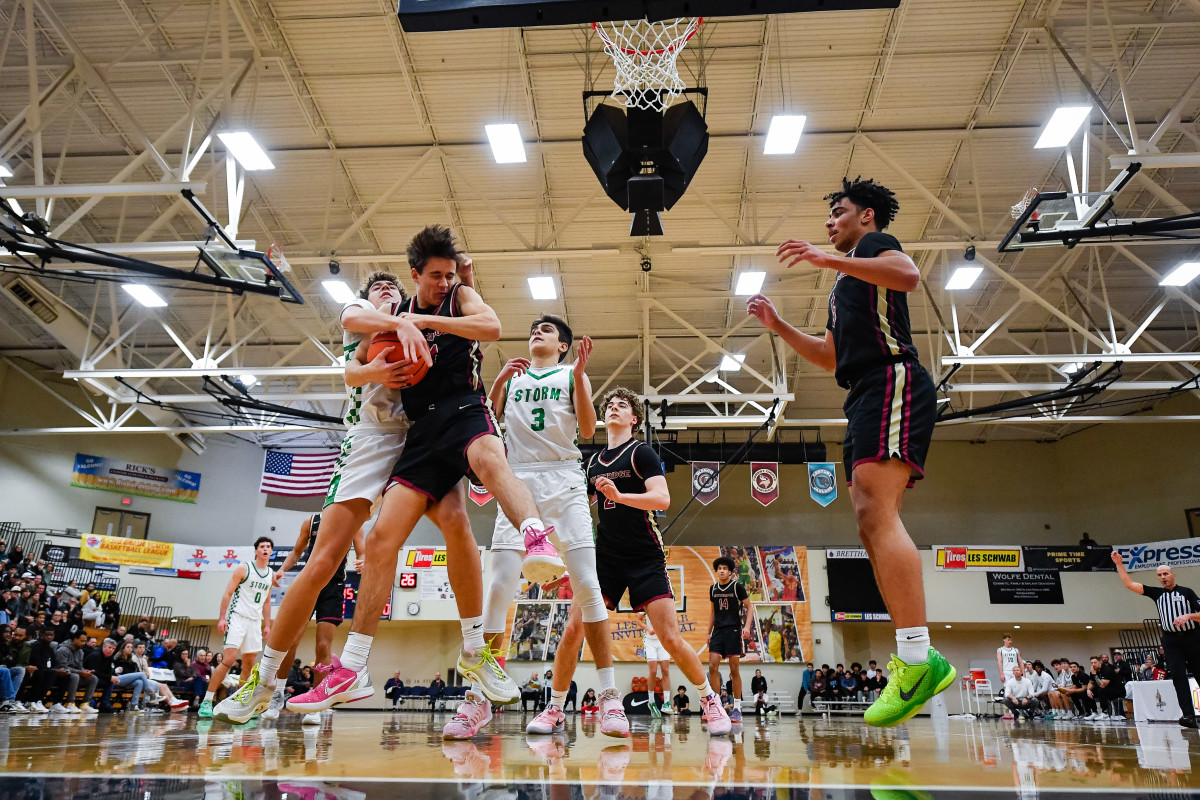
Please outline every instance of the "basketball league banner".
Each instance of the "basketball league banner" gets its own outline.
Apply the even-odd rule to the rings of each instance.
[[[1018,546],[1004,547],[970,546],[935,546],[935,567],[940,570],[957,571],[965,570],[978,571],[1020,571],[1024,569],[1022,548]]]
[[[201,480],[200,473],[151,466],[99,456],[76,453],[71,482],[72,486],[124,494],[190,503],[195,503]]]
[[[171,567],[174,544],[149,540],[105,536],[92,534],[81,534],[80,555],[81,560],[144,567]]]
[[[837,495],[836,462],[811,462],[807,464],[810,493],[811,498],[823,507],[827,507],[836,499]]]
[[[706,506],[719,497],[719,472],[720,466],[719,462],[695,461],[692,465],[692,494],[701,504]]]
[[[751,462],[751,492],[754,499],[764,506],[768,506],[780,497],[779,466],[777,462]]]
[[[469,495],[471,499],[476,505],[481,507],[485,505],[493,499],[493,495],[488,490],[482,486],[477,485],[469,481],[468,483]]]

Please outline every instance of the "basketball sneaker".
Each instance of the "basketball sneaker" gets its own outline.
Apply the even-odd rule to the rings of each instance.
[[[526,553],[522,563],[522,572],[525,578],[533,583],[544,584],[556,581],[566,572],[565,565],[549,538],[554,532],[553,526],[542,531],[530,525],[523,530],[524,544]]]
[[[304,715],[302,721],[302,725],[321,725],[323,720],[322,712],[312,712]]]
[[[565,715],[559,707],[552,704],[548,706],[529,723],[526,729],[527,734],[539,734],[548,735],[562,732],[564,728]]]
[[[289,700],[285,707],[289,710],[305,713],[320,711],[338,704],[358,701],[371,697],[374,693],[368,669],[364,667],[359,673],[344,667],[337,656],[332,656],[333,668],[315,688]]]
[[[469,690],[466,695],[464,702],[460,704],[456,714],[443,728],[443,738],[447,740],[466,740],[471,738],[490,722],[493,716],[490,701]]]
[[[651,696],[647,704],[649,712],[654,719],[661,719],[661,709],[658,703],[655,702],[653,696]]]
[[[268,708],[261,715],[263,719],[270,720],[277,719],[286,702],[286,695],[283,686],[277,686],[272,695]]]
[[[893,654],[888,665],[890,676],[888,683],[879,696],[866,711],[864,719],[870,725],[878,727],[890,727],[904,722],[917,714],[927,701],[953,684],[956,677],[956,671],[935,648],[929,647],[927,663],[909,665]]]
[[[198,714],[201,719],[211,719],[213,716],[213,705],[212,700],[204,699],[199,708]],[[140,708],[135,707],[129,710],[132,711],[140,711]]]
[[[732,723],[740,723],[743,721],[742,712],[739,702],[735,702],[729,714],[730,719]]]
[[[268,708],[272,700],[273,690],[259,680],[259,670],[255,668],[248,679],[237,692],[217,704],[212,710],[212,716],[217,719],[237,725],[245,724]]]
[[[673,714],[673,709],[669,701],[664,701],[661,706],[661,713],[665,716],[669,716]]]
[[[499,664],[496,657],[500,651],[494,649],[487,643],[478,653],[470,654],[463,646],[457,662],[457,671],[467,679],[480,685],[486,698],[499,705],[508,705],[518,702],[520,698],[520,689]]]
[[[443,743],[442,754],[452,762],[454,774],[459,777],[481,779],[486,777],[490,768],[490,757],[480,752],[475,744],[469,741],[449,741]]]
[[[608,736],[622,738],[630,736],[630,728],[619,693],[616,689],[607,689],[601,692],[599,699],[601,733]]]
[[[731,730],[732,724],[721,703],[720,697],[714,693],[710,693],[707,697],[701,699],[703,718],[707,723],[708,731],[710,735],[720,736],[728,734]]]

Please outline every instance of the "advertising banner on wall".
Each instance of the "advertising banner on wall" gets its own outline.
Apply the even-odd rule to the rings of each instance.
[[[1017,546],[1002,547],[976,546],[935,546],[935,567],[940,570],[1010,571],[1019,571],[1023,569],[1022,549]]]
[[[208,571],[231,572],[243,563],[253,562],[255,555],[253,546],[221,547],[207,547],[185,544],[176,544],[171,566],[180,571]]]
[[[1030,571],[1024,572],[988,572],[987,576],[990,604],[1063,604],[1064,600],[1059,570],[1050,570],[1037,572]]]
[[[1038,546],[1022,546],[1025,571],[1045,571],[1050,570],[1080,572],[1114,572],[1116,568],[1111,559],[1112,547],[1094,547],[1090,548]]]
[[[174,544],[147,540],[105,536],[90,534],[81,535],[80,558],[85,561],[101,562],[144,567],[172,567],[172,562]]]
[[[719,462],[697,461],[692,463],[692,494],[701,504],[706,506],[718,498],[719,494],[719,478],[720,466]]]
[[[1200,538],[1190,538],[1129,545],[1118,545],[1113,549],[1122,554],[1126,570],[1152,570],[1164,564],[1173,568],[1200,565]]]
[[[71,482],[72,486],[138,496],[192,503],[196,502],[201,480],[200,473],[144,465],[122,460],[76,453]]]

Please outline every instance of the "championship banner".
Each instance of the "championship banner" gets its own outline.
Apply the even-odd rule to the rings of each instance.
[[[751,485],[752,497],[763,506],[768,506],[780,496],[779,471],[779,466],[777,462],[751,462]]]
[[[76,453],[71,485],[77,487],[195,504],[201,480],[201,473],[156,467],[103,457]]]
[[[807,464],[810,493],[811,498],[823,507],[827,507],[837,498],[836,464],[832,462],[811,462]]]
[[[1112,547],[1094,547],[1090,548],[1037,546],[1023,546],[1024,570],[1029,571],[1113,572],[1117,569],[1111,559]]]
[[[986,571],[1022,571],[1023,567],[1022,549],[1016,546],[1011,547],[935,546],[935,567],[940,570],[955,571],[959,570]]]
[[[222,547],[205,547],[186,544],[176,544],[174,550],[174,555],[169,566],[180,571],[203,572],[210,571],[231,572],[243,563],[249,563],[255,559],[254,546]]]
[[[1200,565],[1200,539],[1190,538],[1129,545],[1118,545],[1113,548],[1123,556],[1127,570],[1150,570],[1165,565],[1173,568]]]
[[[92,534],[81,534],[80,560],[146,567],[172,567],[173,544],[148,540],[104,536]]]
[[[719,497],[719,472],[720,466],[719,462],[697,461],[692,463],[692,494],[702,505],[706,506]]]
[[[485,488],[468,481],[469,495],[471,499],[476,505],[481,507],[485,505],[493,499],[493,495]]]

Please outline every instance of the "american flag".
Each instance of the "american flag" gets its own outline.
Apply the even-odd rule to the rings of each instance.
[[[260,491],[269,494],[299,496],[322,495],[326,493],[339,453],[335,451],[305,453],[276,450],[268,450],[265,455]]]

